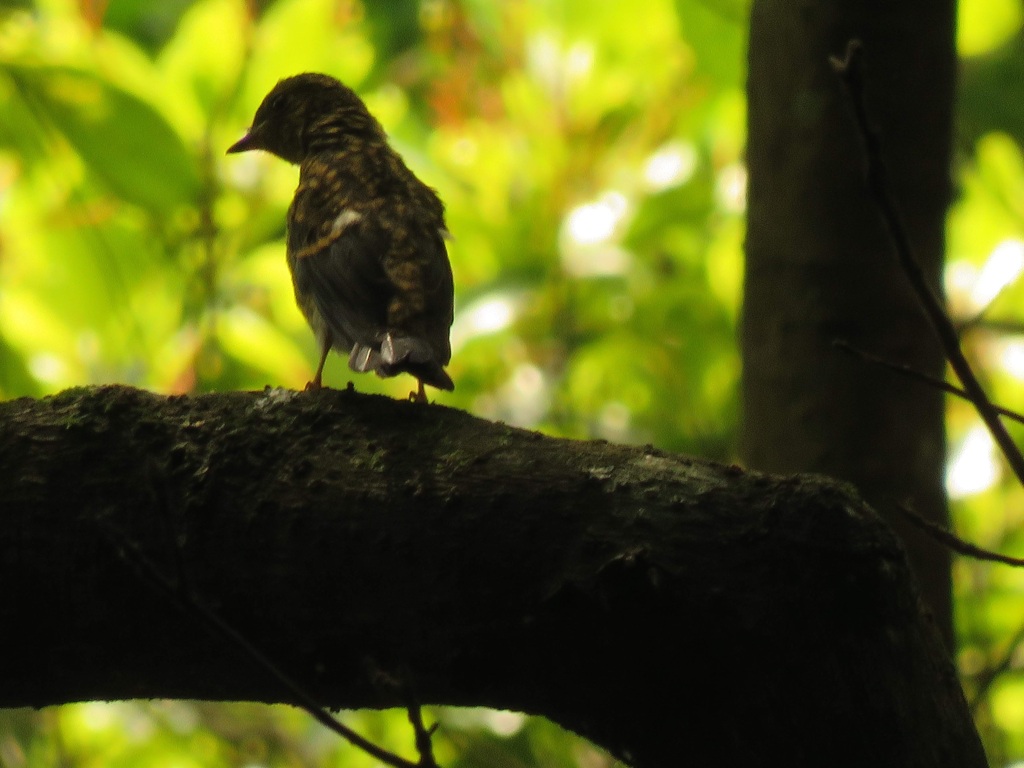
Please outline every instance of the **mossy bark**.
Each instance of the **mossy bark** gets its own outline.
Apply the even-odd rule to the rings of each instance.
[[[846,486],[811,476],[775,477],[638,447],[555,439],[476,419],[462,412],[346,392],[261,392],[166,398],[128,388],[112,387],[0,404],[0,585],[0,706],[39,706],[78,700],[147,697],[287,701],[290,695],[242,650],[209,631],[190,606],[201,605],[232,626],[328,707],[400,707],[406,679],[424,702],[506,708],[542,714],[593,739],[636,766],[983,766],[984,757],[951,663],[927,614],[922,613],[902,549],[885,524]],[[176,600],[158,585],[172,583]]]

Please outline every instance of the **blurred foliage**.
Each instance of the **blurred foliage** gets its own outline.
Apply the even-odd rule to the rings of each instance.
[[[1019,0],[963,0],[960,5],[959,42],[962,59],[955,176],[960,187],[948,221],[947,288],[952,313],[962,324],[964,345],[996,402],[1024,412],[1024,283],[1020,279],[1024,261],[1024,103],[1012,97],[1024,75],[1024,7]],[[1018,765],[1024,760],[1024,571],[959,559],[953,565],[959,647],[957,657],[964,685],[993,766]],[[947,481],[953,500],[953,514],[958,534],[982,546],[1019,557],[1024,555],[1024,492],[1004,466],[972,408],[960,401],[951,401],[947,412],[951,455]],[[1024,430],[1010,426],[1018,444],[1024,445]]]
[[[75,384],[120,381],[169,392],[304,385],[316,360],[315,344],[294,305],[283,259],[284,214],[295,185],[296,170],[269,156],[224,157],[224,150],[245,128],[263,94],[282,76],[304,70],[327,71],[359,90],[416,172],[438,189],[447,205],[458,294],[452,372],[459,389],[439,402],[553,433],[646,442],[725,459],[732,453],[739,363],[733,342],[740,284],[743,192],[742,6],[731,0],[646,3],[644,25],[624,24],[621,9],[584,2],[449,2],[363,3],[332,0],[200,0],[159,4],[49,1],[0,11],[0,346],[5,352],[2,396],[47,394]],[[411,382],[356,377],[359,389],[405,395]],[[342,387],[352,376],[336,356],[328,365],[326,382]]]
[[[41,396],[74,385],[121,381],[168,393],[304,385],[316,361],[315,344],[292,299],[284,258],[284,217],[297,171],[267,156],[223,156],[278,78],[307,69],[332,73],[360,92],[415,171],[438,190],[447,205],[458,305],[453,333],[455,393],[431,393],[444,404],[553,434],[641,442],[729,461],[735,448],[739,370],[735,338],[742,275],[745,0],[646,0],[634,5],[574,0],[426,0],[383,3],[371,0],[0,0],[0,397]],[[960,193],[950,216],[948,291],[970,352],[999,400],[1012,407],[1024,394],[1024,287],[1017,279],[1024,264],[1024,101],[1008,97],[1024,74],[1021,0],[961,0],[957,40],[963,59],[956,174]],[[139,702],[0,712],[1,765],[359,766],[372,764],[291,708],[175,702]],[[957,562],[956,579],[961,668],[994,766],[1024,759],[1024,573],[977,563]],[[487,710],[432,710],[439,722],[438,755],[446,766],[609,766],[609,757],[541,720]],[[1024,491],[1008,482],[968,407],[950,404],[951,486],[959,532],[980,544],[1024,555]],[[356,713],[347,720],[399,752],[412,746],[403,712]],[[328,385],[405,396],[412,381],[355,376],[334,356],[325,371]]]
[[[647,2],[627,15],[614,4],[429,0],[391,3],[336,0],[177,0],[166,2],[39,0],[0,8],[0,397],[45,395],[73,385],[117,381],[169,392],[304,386],[317,359],[313,337],[295,307],[284,259],[284,219],[298,173],[274,157],[223,154],[246,127],[261,98],[280,77],[306,70],[330,72],[359,91],[411,166],[446,200],[457,289],[452,393],[431,393],[442,403],[554,434],[643,442],[728,459],[734,442],[739,367],[734,341],[741,278],[744,3],[731,0]],[[295,710],[283,707],[135,702],[0,713],[0,765],[371,766],[372,762]],[[544,721],[501,712],[447,709],[429,713],[438,720],[437,755],[445,766],[611,766],[611,758]],[[396,751],[409,754],[413,741],[404,712],[358,713],[346,720]],[[325,374],[329,385],[405,396],[413,383],[353,375],[333,356]]]

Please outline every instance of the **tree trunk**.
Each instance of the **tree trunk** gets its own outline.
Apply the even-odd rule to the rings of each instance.
[[[126,388],[105,388],[0,404],[0,580],[6,597],[0,603],[0,706],[43,705],[87,699],[154,697],[286,701],[291,697],[241,650],[205,629],[193,606],[202,604],[244,635],[328,707],[401,706],[403,693],[390,680],[410,680],[422,702],[507,708],[542,714],[593,739],[638,768],[685,765],[892,768],[984,766],[984,757],[952,666],[932,622],[921,612],[902,549],[889,530],[847,487],[815,476],[780,478],[633,447],[555,439],[478,420],[458,411],[336,391],[243,393],[165,398]],[[158,584],[169,580],[190,609],[182,611]]]
[[[945,369],[940,347],[897,265],[890,240],[866,192],[861,144],[845,93],[826,58],[842,54],[850,37],[864,41],[868,108],[882,138],[893,188],[924,271],[939,289],[944,243],[944,217],[950,194],[949,170],[955,63],[954,4],[951,0],[876,0],[860,3],[754,0],[749,51],[749,213],[743,332],[743,456],[749,466],[771,472],[813,471],[848,480],[902,533],[923,593],[947,639],[952,640],[949,556],[890,512],[894,503],[908,502],[928,519],[946,526],[948,519],[943,483],[945,453],[942,394],[854,359],[832,347],[835,339],[941,378]]]

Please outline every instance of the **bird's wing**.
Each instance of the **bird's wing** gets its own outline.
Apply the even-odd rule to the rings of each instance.
[[[406,221],[392,231],[390,247],[383,260],[384,270],[394,288],[394,293],[388,305],[387,325],[391,332],[418,339],[430,348],[430,357],[442,366],[448,363],[451,357],[449,331],[453,318],[453,279],[441,229],[435,221],[425,217]],[[420,358],[426,359],[426,354],[419,354]]]
[[[290,221],[288,250],[297,289],[307,288],[317,309],[336,340],[345,340],[348,344],[379,345],[386,327],[387,308],[394,291],[381,263],[381,255],[390,248],[390,234],[375,222],[371,214],[354,207],[344,207],[321,216],[293,214]],[[295,208],[311,201],[296,196]]]

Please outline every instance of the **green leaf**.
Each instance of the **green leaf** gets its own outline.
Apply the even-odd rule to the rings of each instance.
[[[0,396],[5,398],[20,394],[37,391],[36,383],[29,371],[24,358],[22,354],[10,345],[4,337],[0,334]]]
[[[377,84],[386,73],[387,67],[420,44],[423,34],[420,24],[420,7],[418,3],[371,3],[364,5],[366,17],[368,37],[376,52],[374,68],[370,75],[371,84]]]
[[[99,178],[117,197],[155,212],[167,213],[169,209],[193,203],[200,191],[199,173],[193,158],[176,132],[153,106],[93,74],[65,67],[35,67],[7,64],[4,70],[21,98],[38,121],[58,130],[84,161],[90,173]]]
[[[1019,143],[1024,142],[1024,104],[1019,98],[1006,98],[1005,94],[1015,92],[1024,76],[1024,35],[1019,34],[1009,42],[988,55],[972,57],[963,61],[961,69],[961,78],[957,119],[962,144],[967,148],[982,135],[991,131],[1003,131],[1009,134]]]
[[[260,315],[245,308],[237,307],[219,317],[219,340],[225,351],[250,368],[269,377],[268,383],[278,386],[302,387],[311,376],[312,366],[316,361],[305,356],[292,339]]]
[[[742,81],[745,65],[744,58],[746,26],[749,4],[744,0],[676,0],[676,8],[682,29],[683,36],[696,54],[698,72],[708,75],[716,82],[723,85],[733,85]]]
[[[103,19],[104,27],[115,30],[129,38],[150,53],[156,53],[174,34],[182,15],[194,4],[196,0],[163,0],[159,3],[140,3],[133,0],[112,0],[107,7]]]

